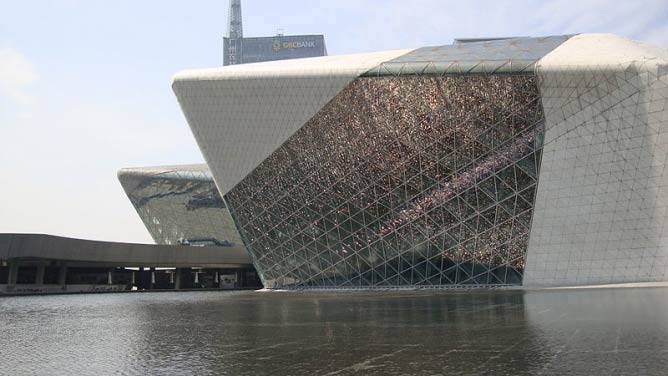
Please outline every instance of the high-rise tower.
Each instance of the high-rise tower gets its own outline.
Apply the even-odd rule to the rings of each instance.
[[[270,37],[258,37],[244,38],[243,33],[241,5],[241,0],[230,0],[229,6],[227,35],[223,39],[223,65],[230,65],[310,57],[323,56],[327,54],[324,37],[323,35],[285,35],[281,33]]]
[[[228,45],[225,51],[224,65],[232,65],[241,63],[243,32],[241,5],[241,0],[230,0],[228,16]]]

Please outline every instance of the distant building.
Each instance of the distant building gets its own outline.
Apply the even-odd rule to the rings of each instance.
[[[284,35],[280,34],[270,37],[262,37],[244,38],[241,11],[241,0],[230,0],[230,7],[228,17],[228,34],[224,39],[224,52],[223,65],[231,65],[269,61],[326,56],[327,52],[323,35]]]

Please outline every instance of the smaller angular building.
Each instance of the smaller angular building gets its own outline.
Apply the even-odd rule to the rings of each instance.
[[[218,254],[218,259],[233,260],[240,258],[240,254],[249,262],[242,264],[227,263],[209,273],[216,272],[216,277],[208,281],[212,286],[225,287],[246,287],[258,288],[263,287],[253,266],[249,266],[250,258],[245,248],[228,209],[218,191],[207,166],[203,164],[133,168],[122,169],[118,173],[119,181],[156,244],[161,245],[175,245],[174,250],[183,253],[186,261],[190,252],[194,261],[202,254],[213,255]],[[156,265],[160,263],[166,260],[155,260]],[[221,273],[219,281],[217,273]]]
[[[243,246],[241,239],[228,210],[216,187],[206,164],[189,165],[135,168],[122,169],[118,173],[119,180],[128,197],[154,240],[158,244],[204,246]]]

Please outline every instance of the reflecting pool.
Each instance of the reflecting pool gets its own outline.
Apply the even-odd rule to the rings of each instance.
[[[192,292],[22,297],[0,298],[0,374],[230,374],[315,375],[384,374],[493,374],[665,374],[668,366],[668,287],[642,288],[520,291],[389,292]]]

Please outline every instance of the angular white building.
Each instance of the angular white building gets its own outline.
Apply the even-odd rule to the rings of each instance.
[[[668,124],[668,50],[606,33],[537,38],[516,38],[405,50],[261,63],[181,72],[174,77],[174,91],[244,243],[266,288],[357,288],[479,286],[564,286],[667,280],[668,262]]]

